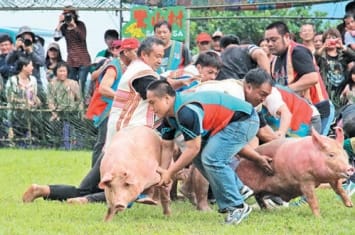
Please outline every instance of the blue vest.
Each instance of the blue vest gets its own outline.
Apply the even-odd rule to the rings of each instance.
[[[116,68],[117,73],[116,78],[114,82],[111,87],[114,91],[116,91],[122,75],[122,70],[120,62],[117,58],[114,58],[106,67],[103,72],[99,75],[98,82],[100,84],[108,67],[113,66]],[[107,105],[103,112],[98,116],[94,116],[93,119],[94,126],[97,127],[108,117],[113,103],[113,99],[107,97],[101,96],[101,98],[105,103],[106,101]]]
[[[174,70],[178,69],[180,62],[181,64],[182,55],[183,43],[182,43],[178,41],[172,40],[172,43],[170,47],[170,53],[168,59],[168,61],[166,67],[160,66],[162,67],[158,68],[157,73],[160,74],[166,71],[170,70]]]
[[[184,94],[176,93],[176,97],[174,105],[174,112],[176,119],[177,124],[181,130],[183,128],[180,124],[177,113],[184,106],[191,104],[199,104],[203,111],[198,115],[203,115],[203,124],[204,132],[211,132],[212,136],[229,124],[230,121],[236,111],[251,115],[254,108],[250,104],[242,100],[230,95],[221,92],[207,91],[201,91],[199,92],[190,93]]]

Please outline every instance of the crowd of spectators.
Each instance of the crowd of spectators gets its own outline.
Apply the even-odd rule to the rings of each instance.
[[[43,41],[27,26],[20,27],[14,42],[10,36],[5,34],[0,36],[0,97],[1,101],[0,120],[2,124],[0,132],[0,146],[27,146],[23,140],[29,139],[30,143],[40,146],[61,147],[67,149],[84,146],[80,143],[84,139],[94,141],[97,130],[91,122],[85,118],[85,111],[95,88],[95,82],[109,62],[112,57],[113,42],[119,39],[119,34],[115,29],[110,29],[105,32],[104,39],[107,47],[98,53],[92,62],[87,49],[85,23],[79,20],[79,16],[75,8],[69,6],[64,8],[58,19],[58,23],[54,31],[54,42],[49,43],[47,48],[44,48]],[[299,30],[299,43],[304,45],[313,54],[331,103],[337,110],[345,105],[354,103],[354,73],[353,62],[355,57],[354,44],[354,38],[355,26],[352,8],[348,8],[341,25],[342,33],[335,28],[331,28],[323,32],[318,32],[312,23],[304,23]],[[268,38],[262,38],[255,44],[243,44],[237,35],[225,35],[218,29],[215,33],[202,32],[197,35],[196,41],[199,52],[191,57],[189,50],[184,44],[171,39],[171,25],[161,21],[154,29],[156,36],[161,38],[166,45],[164,58],[159,69],[160,74],[177,66],[181,68],[195,62],[200,53],[212,50],[220,54],[224,64],[216,79],[235,78],[242,78],[251,68],[258,66],[268,70],[269,63],[275,59],[275,53],[271,53]],[[62,58],[61,47],[55,42],[63,37],[67,45],[67,58]],[[171,61],[167,61],[175,52],[182,50],[181,57]],[[39,68],[45,68],[45,79],[47,84],[43,84]],[[258,54],[260,50],[264,50],[268,60]],[[241,57],[244,63],[231,63]],[[90,77],[90,89],[85,85]],[[236,47],[228,47],[229,44],[240,45]],[[60,72],[58,77],[58,66],[61,66]],[[295,34],[292,34],[292,39],[296,40]],[[31,63],[25,64],[28,59]]]

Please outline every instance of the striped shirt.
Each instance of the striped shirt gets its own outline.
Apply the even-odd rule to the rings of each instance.
[[[64,35],[67,45],[67,61],[68,65],[72,67],[89,66],[91,62],[90,56],[87,49],[86,38],[86,29],[85,24],[81,21],[77,21],[76,23],[77,27],[71,30],[68,30],[66,25],[64,23],[61,29],[63,35]]]

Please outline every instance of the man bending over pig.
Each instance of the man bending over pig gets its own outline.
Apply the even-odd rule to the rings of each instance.
[[[160,169],[161,177],[160,185],[168,185],[174,175],[192,161],[209,182],[219,208],[219,213],[227,212],[228,214],[225,220],[226,224],[239,224],[252,210],[244,201],[238,190],[238,180],[233,170],[229,165],[235,154],[239,152],[256,135],[259,125],[259,119],[257,114],[253,107],[248,103],[232,96],[219,92],[211,91],[187,93],[176,93],[174,89],[165,81],[154,81],[147,87],[147,99],[157,116],[164,119],[160,129],[163,141],[162,166],[168,170]],[[174,136],[177,131],[182,131],[186,146],[175,163],[168,168],[172,157],[172,151],[174,147]]]

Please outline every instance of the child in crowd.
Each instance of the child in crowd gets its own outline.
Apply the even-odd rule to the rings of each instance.
[[[345,102],[345,103],[350,104],[355,104],[355,66],[353,66],[350,71],[348,75],[348,78],[347,83],[344,89],[341,94],[341,99],[346,101]]]
[[[355,50],[355,23],[354,16],[352,13],[348,13],[344,16],[343,21],[345,28],[346,31],[344,35],[344,41],[345,45],[351,47],[351,49]]]

